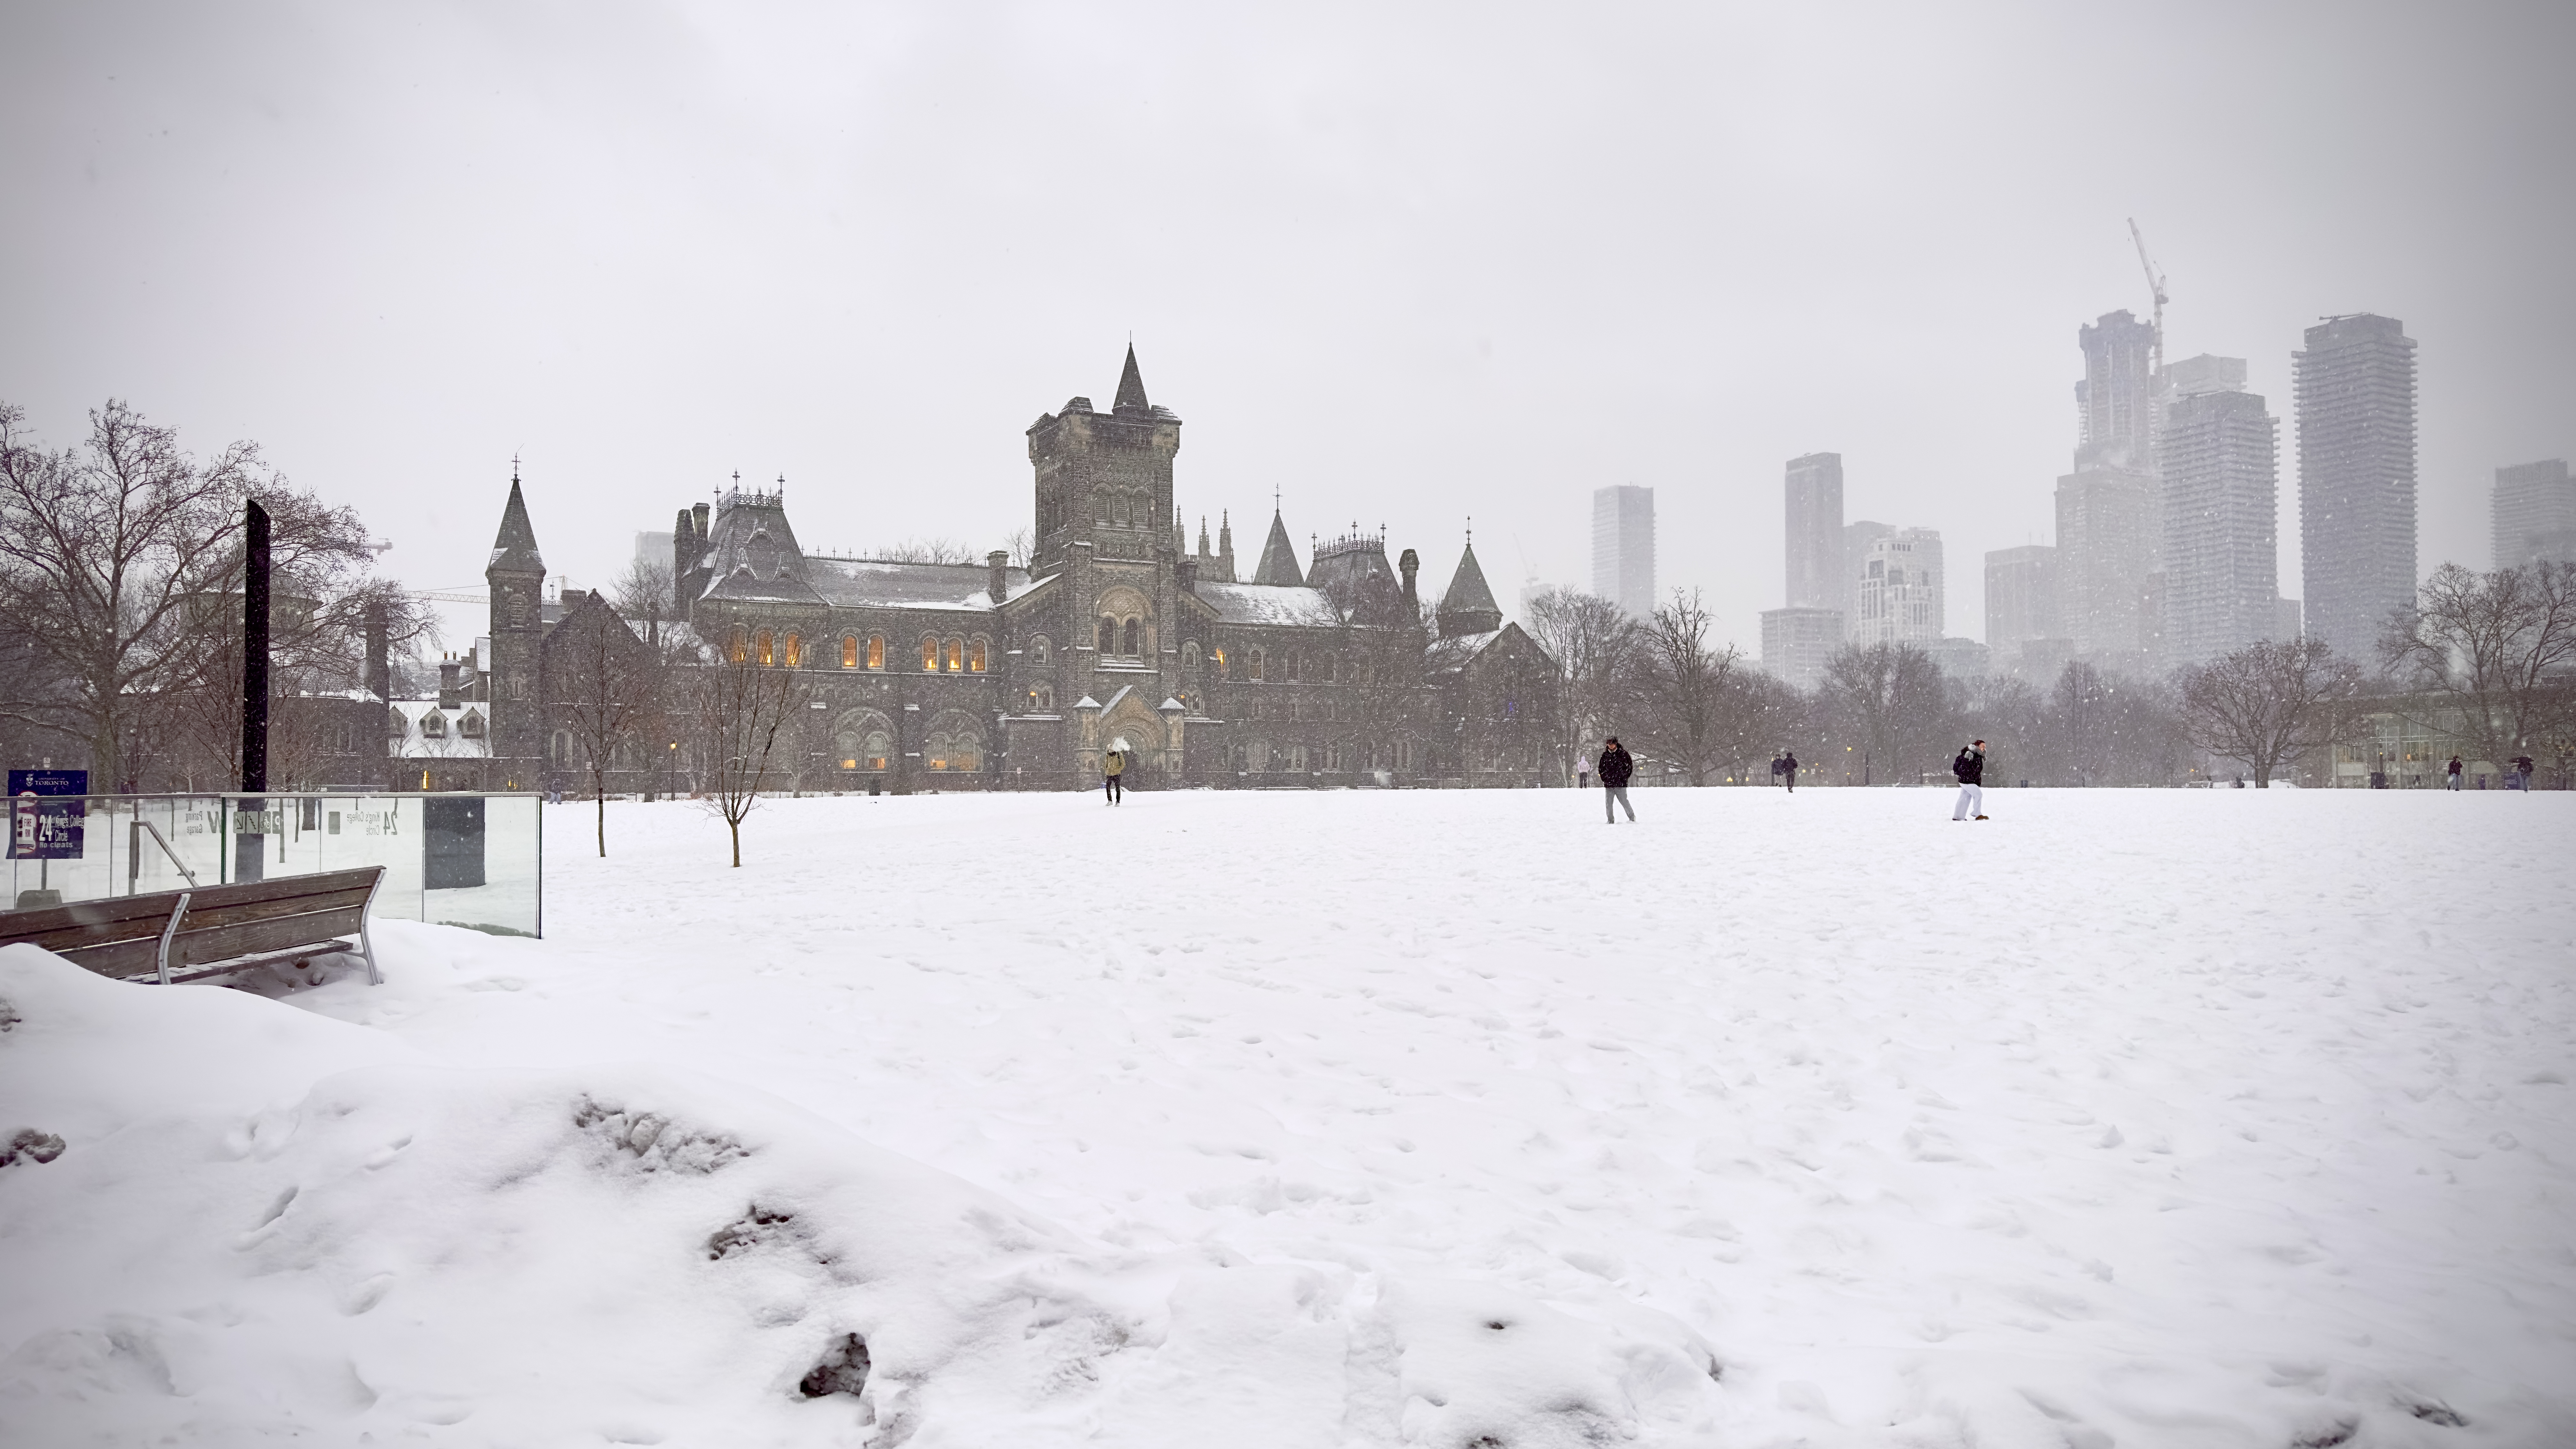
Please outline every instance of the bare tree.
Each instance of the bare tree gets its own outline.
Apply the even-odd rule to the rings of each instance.
[[[2415,610],[2391,617],[2378,643],[2381,659],[2405,684],[2457,710],[2460,736],[2484,760],[2501,764],[2550,734],[2565,693],[2565,673],[2576,664],[2576,565],[2544,560],[2531,565],[2479,574],[2454,564],[2444,564],[2420,587]]]
[[[552,719],[571,734],[594,793],[598,854],[605,858],[605,786],[610,771],[624,758],[628,768],[638,768],[643,727],[655,718],[660,674],[656,650],[637,637],[617,613],[595,596],[578,602],[548,637],[547,682]]]
[[[890,547],[859,555],[873,561],[904,563],[957,565],[981,563],[982,559],[963,543],[944,537],[906,539]]]
[[[1669,763],[1680,765],[1690,785],[1703,786],[1730,754],[1726,715],[1737,677],[1743,666],[1741,653],[1732,644],[1713,648],[1708,640],[1715,621],[1696,589],[1687,595],[1676,589],[1668,603],[1656,609],[1640,630],[1631,675],[1639,723],[1632,730],[1649,749]]]
[[[1530,599],[1524,628],[1555,663],[1558,678],[1550,729],[1556,777],[1563,781],[1578,756],[1609,718],[1638,651],[1639,632],[1635,623],[1611,601],[1573,589],[1551,588]]]
[[[1026,569],[1031,566],[1035,548],[1035,535],[1031,526],[1023,524],[1010,530],[1003,541],[1010,566]]]
[[[732,865],[741,866],[739,826],[757,806],[760,791],[776,776],[792,773],[797,763],[796,733],[811,689],[805,670],[761,665],[748,655],[738,658],[723,650],[691,670],[694,723],[698,737],[700,783],[708,809],[727,822],[732,842]]]
[[[1862,783],[1875,783],[1883,776],[1892,782],[1913,778],[1949,757],[1946,736],[1953,731],[1949,682],[1929,655],[1908,643],[1847,644],[1829,659],[1819,699],[1845,743],[1860,744]]]
[[[2326,747],[2348,730],[2351,706],[2361,692],[2364,678],[2357,664],[2335,657],[2326,642],[2314,639],[2289,642],[2262,641],[2183,672],[2181,690],[2181,725],[2194,743],[2221,758],[2245,763],[2259,788],[2266,788],[2284,765],[2306,752]]]
[[[678,614],[671,559],[634,558],[612,586],[613,605],[620,616],[643,627],[643,640],[650,648],[661,650],[666,629]]]
[[[134,790],[155,746],[166,744],[196,758],[184,768],[229,775],[238,747],[242,503],[255,495],[270,512],[277,607],[272,614],[273,676],[282,690],[315,691],[358,684],[363,617],[371,604],[384,606],[398,636],[409,641],[427,628],[424,613],[392,584],[365,574],[377,551],[352,510],[331,508],[266,471],[255,444],[236,442],[203,464],[181,450],[173,429],[151,425],[125,403],[113,400],[91,413],[85,448],[46,451],[27,433],[22,410],[0,403],[0,629],[30,652],[0,715],[78,737],[103,790]]]

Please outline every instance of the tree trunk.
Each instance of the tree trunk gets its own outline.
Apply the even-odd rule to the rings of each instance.
[[[739,820],[729,818],[728,822],[732,845],[732,865],[735,869],[740,867]]]
[[[597,845],[600,858],[605,858],[604,807],[604,775],[596,766],[593,771],[594,777],[594,791],[597,814]]]

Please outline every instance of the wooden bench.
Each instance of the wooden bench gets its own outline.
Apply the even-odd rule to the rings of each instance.
[[[0,913],[0,945],[27,941],[110,978],[172,984],[352,950],[366,962],[371,985],[381,981],[368,929],[369,915],[386,868],[369,867]],[[354,949],[341,938],[356,936]]]

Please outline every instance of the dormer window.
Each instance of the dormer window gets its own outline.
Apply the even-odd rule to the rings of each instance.
[[[443,739],[447,733],[446,721],[443,712],[433,710],[424,713],[420,721],[421,733],[425,738]]]
[[[480,712],[469,710],[460,718],[459,733],[465,739],[479,739],[484,737],[485,731],[484,719]]]

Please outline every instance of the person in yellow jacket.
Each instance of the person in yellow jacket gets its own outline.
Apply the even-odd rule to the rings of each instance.
[[[1126,756],[1122,741],[1116,741],[1106,753],[1103,760],[1104,778],[1104,792],[1107,803],[1113,806],[1121,802],[1122,794],[1121,777],[1126,766]]]

